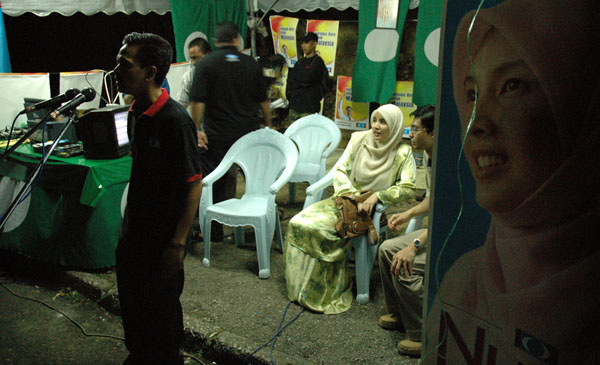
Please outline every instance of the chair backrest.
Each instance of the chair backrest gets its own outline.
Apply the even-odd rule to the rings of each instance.
[[[270,186],[278,179],[283,180],[279,187],[279,189],[288,181],[297,165],[298,159],[298,152],[296,147],[293,142],[282,134],[269,128],[264,128],[245,135],[236,141],[228,151],[223,159],[223,163],[233,162],[240,166],[243,171],[246,181],[245,194],[254,194],[265,195],[269,193]]]
[[[313,114],[301,118],[292,123],[289,128],[283,134],[294,141],[298,147],[299,153],[299,163],[312,163],[321,166],[324,175],[325,169],[326,158],[337,148],[341,140],[341,132],[339,128],[333,121],[328,118],[318,114]]]

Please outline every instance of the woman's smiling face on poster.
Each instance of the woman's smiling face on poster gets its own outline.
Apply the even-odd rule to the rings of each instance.
[[[491,212],[502,212],[514,209],[531,195],[558,167],[562,161],[558,132],[548,101],[536,77],[530,68],[511,46],[505,37],[493,27],[489,29],[473,59],[478,94],[476,106],[476,116],[466,139],[465,154],[476,182],[477,201],[482,207]],[[473,77],[469,74],[464,80],[465,95],[455,95],[458,105],[467,108],[469,112],[463,112],[462,129],[464,135],[469,123],[469,117],[475,103],[475,87]]]

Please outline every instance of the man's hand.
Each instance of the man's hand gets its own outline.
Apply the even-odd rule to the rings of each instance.
[[[393,257],[390,273],[396,278],[401,274],[405,279],[413,275],[412,268],[412,264],[414,260],[416,253],[416,249],[411,242],[411,244],[403,249],[396,253]]]
[[[169,245],[164,248],[162,262],[161,279],[165,281],[172,277],[180,271],[183,267],[184,249],[184,245]]]
[[[399,227],[403,224],[408,222],[412,217],[408,212],[401,212],[403,213],[398,213],[391,216],[388,221],[388,227],[393,230],[399,230]]]
[[[208,150],[208,140],[207,136],[205,132],[200,130],[197,130],[198,147],[205,148],[203,149]]]
[[[363,202],[358,204],[357,208],[360,213],[360,211],[364,211],[369,215],[371,215],[375,207],[379,200],[376,194],[372,194],[370,197]]]

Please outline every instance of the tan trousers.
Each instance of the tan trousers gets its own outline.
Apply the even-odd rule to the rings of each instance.
[[[379,269],[383,284],[386,305],[388,313],[399,315],[405,327],[408,338],[414,341],[421,341],[422,316],[423,294],[424,277],[426,257],[426,249],[421,249],[417,254],[412,265],[413,275],[407,278],[400,275],[395,279],[390,272],[393,256],[402,249],[406,247],[424,231],[422,229],[405,235],[384,241],[379,248]]]

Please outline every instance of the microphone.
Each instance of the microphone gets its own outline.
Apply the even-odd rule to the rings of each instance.
[[[49,107],[54,108],[65,102],[70,100],[80,93],[79,89],[74,88],[68,90],[62,94],[52,98],[35,104],[27,107],[25,109],[22,113],[27,113],[32,111]]]
[[[76,96],[72,100],[65,104],[61,106],[50,114],[49,120],[55,120],[58,116],[74,109],[84,102],[92,101],[95,97],[96,93],[92,88],[85,88]]]

